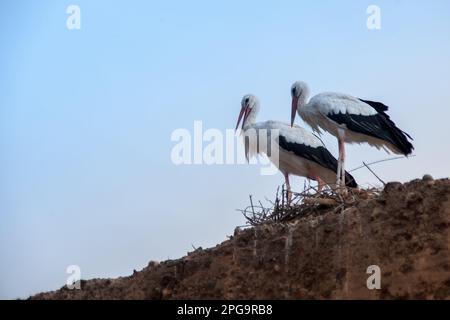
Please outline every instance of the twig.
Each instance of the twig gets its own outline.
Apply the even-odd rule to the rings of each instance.
[[[395,160],[407,158],[404,156],[397,156],[399,157],[395,157],[379,160],[375,161],[367,164],[367,165],[371,165],[376,164],[383,162]],[[356,168],[352,169],[348,171],[350,173],[365,167],[365,165],[363,165]],[[414,157],[417,155],[410,155],[412,156],[408,156],[408,158]]]
[[[385,186],[387,184],[370,168],[364,161],[363,164],[381,183]]]
[[[252,197],[253,196],[249,195],[251,206],[253,215],[255,215],[254,208],[253,204]]]

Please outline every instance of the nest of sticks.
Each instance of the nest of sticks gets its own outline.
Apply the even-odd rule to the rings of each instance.
[[[305,188],[301,193],[292,192],[291,201],[288,201],[288,191],[283,187],[277,189],[275,200],[273,201],[266,199],[267,205],[263,205],[261,201],[255,202],[250,195],[250,205],[240,211],[246,219],[248,224],[252,226],[287,222],[311,215],[316,215],[331,211],[335,213],[340,213],[349,207],[353,206],[362,199],[368,199],[379,194],[380,190],[376,188],[366,189],[335,189],[327,188],[320,192],[314,187]]]
[[[250,204],[244,210],[238,209],[244,216],[247,221],[247,225],[256,226],[266,224],[270,224],[287,222],[311,215],[319,215],[327,212],[342,213],[346,208],[354,206],[361,200],[372,198],[378,196],[382,189],[373,186],[366,189],[354,189],[340,188],[334,189],[329,186],[319,192],[315,187],[305,185],[303,191],[299,193],[291,192],[292,195],[290,203],[288,200],[288,193],[283,184],[281,189],[277,189],[275,201],[266,200],[268,205],[264,206],[259,200],[256,205],[250,195]],[[404,159],[403,155],[367,163],[363,162],[361,166],[349,171],[352,172],[366,167],[378,180],[384,187],[386,184],[374,171],[370,166],[392,160]],[[413,157],[416,155],[412,155],[408,157]]]

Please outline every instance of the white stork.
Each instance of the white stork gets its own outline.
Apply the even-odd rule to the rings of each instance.
[[[292,103],[291,116],[291,126],[293,125],[296,113],[297,112],[304,121],[316,132],[321,134],[323,129],[338,138],[339,148],[339,157],[337,173],[337,184],[345,185],[345,143],[361,143],[365,142],[379,149],[383,149],[389,153],[409,155],[414,148],[407,138],[412,139],[409,135],[397,127],[386,113],[388,107],[382,103],[360,99],[349,95],[338,93],[321,93],[311,98],[308,103],[309,93],[308,85],[304,82],[298,81],[293,84],[291,88]]]
[[[298,126],[291,127],[289,124],[276,121],[255,122],[260,107],[258,99],[253,95],[245,95],[241,102],[241,108],[236,127],[236,131],[243,117],[242,130],[244,141],[247,160],[257,153],[263,153],[261,146],[258,146],[258,141],[253,141],[253,146],[251,141],[245,141],[245,138],[251,129],[255,130],[257,138],[260,129],[265,129],[268,137],[273,138],[266,141],[275,141],[277,150],[279,150],[277,162],[271,156],[266,154],[275,166],[283,173],[288,191],[289,200],[291,196],[289,178],[290,174],[304,177],[315,180],[319,183],[319,189],[321,189],[324,183],[329,184],[334,184],[338,161],[333,156],[325,147],[320,139]],[[356,188],[357,184],[355,180],[347,171],[345,174],[348,187]],[[276,133],[276,137],[271,135]],[[270,147],[264,150],[270,150]]]

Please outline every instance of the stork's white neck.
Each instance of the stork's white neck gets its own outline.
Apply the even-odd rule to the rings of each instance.
[[[244,130],[245,130],[256,122],[256,117],[259,112],[260,106],[259,107],[259,102],[255,102],[246,120],[243,125]]]
[[[300,111],[300,108],[307,104],[309,99],[310,93],[309,87],[307,83],[302,81],[297,81],[292,87],[292,93],[294,94],[298,94],[297,99],[297,111]]]
[[[304,90],[298,98],[297,105],[297,110],[298,110],[305,105],[306,105],[309,99],[309,92],[308,90]]]

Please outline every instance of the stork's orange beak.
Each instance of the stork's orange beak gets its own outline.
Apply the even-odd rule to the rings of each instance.
[[[291,115],[291,128],[294,124],[294,122],[297,111],[298,99],[298,97],[294,97],[292,98]]]

